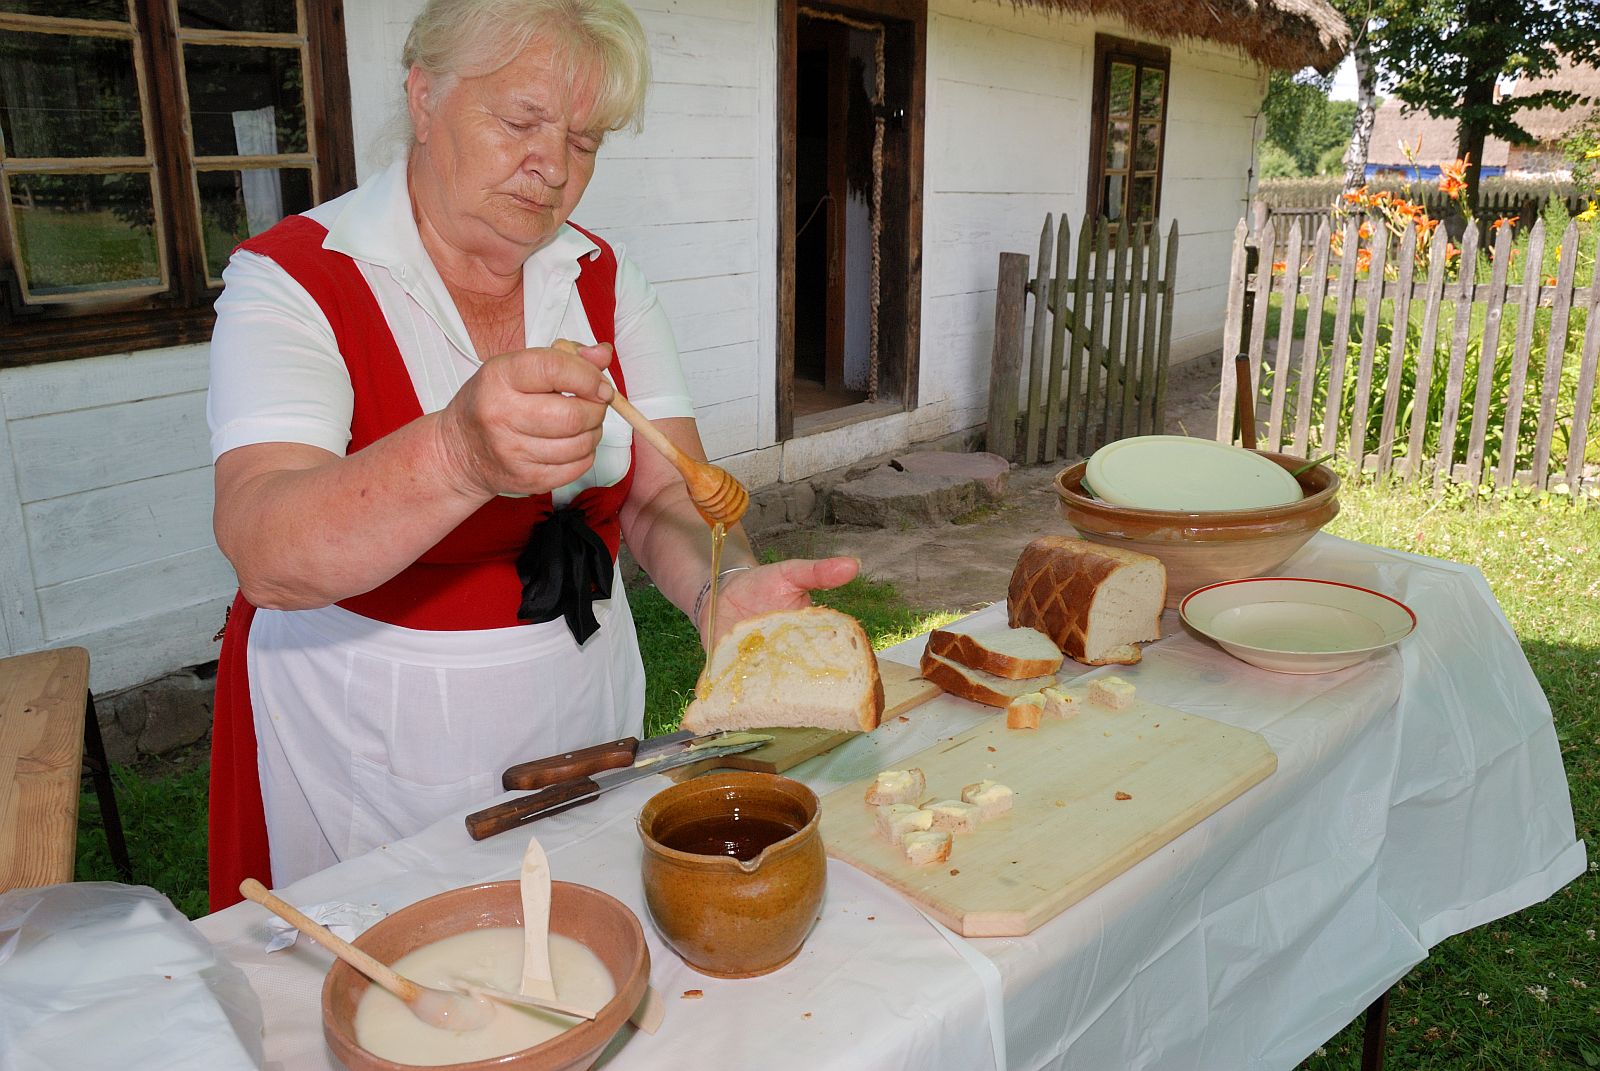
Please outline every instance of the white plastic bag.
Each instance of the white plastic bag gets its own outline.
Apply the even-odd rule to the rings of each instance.
[[[64,884],[0,894],[0,1071],[40,1071],[44,1069],[151,1068],[215,1071],[262,1067],[261,1006],[240,969],[220,958],[202,934],[156,890],[107,882]]]

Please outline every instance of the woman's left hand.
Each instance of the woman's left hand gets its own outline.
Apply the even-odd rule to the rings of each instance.
[[[812,605],[810,591],[837,588],[847,583],[859,573],[860,563],[856,558],[834,557],[820,560],[793,559],[760,566],[727,576],[719,586],[714,640],[722,638],[739,621],[769,611],[800,609]],[[701,620],[695,623],[703,635],[710,612],[708,605],[701,610]]]

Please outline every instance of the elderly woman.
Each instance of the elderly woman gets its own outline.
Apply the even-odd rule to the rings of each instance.
[[[211,799],[212,907],[234,902],[243,876],[286,883],[492,797],[509,762],[642,732],[643,672],[626,596],[613,571],[622,540],[667,597],[702,625],[710,573],[709,534],[674,470],[606,407],[619,391],[690,455],[704,457],[670,329],[652,288],[622,252],[568,221],[593,174],[605,134],[636,122],[649,74],[643,31],[621,0],[430,0],[405,44],[406,102],[414,138],[405,157],[355,190],[246,242],[228,265],[213,343],[209,409],[215,465],[217,541],[240,577],[219,667]],[[838,586],[856,573],[849,558],[755,566],[745,539],[730,538],[717,632],[748,614],[808,604],[810,589]],[[560,337],[580,343],[577,355],[550,347]]]

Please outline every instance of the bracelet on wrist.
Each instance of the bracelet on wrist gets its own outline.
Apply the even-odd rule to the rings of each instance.
[[[700,590],[694,602],[691,617],[696,626],[699,626],[705,602],[709,595],[712,587],[712,579],[708,578]],[[747,565],[739,565],[722,570],[715,578],[720,586],[721,582],[734,573],[751,570],[755,566]]]

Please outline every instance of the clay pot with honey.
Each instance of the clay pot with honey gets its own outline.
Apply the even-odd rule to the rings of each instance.
[[[826,884],[826,859],[819,828],[820,805],[814,793],[799,782],[773,774],[723,771],[696,778],[658,793],[642,809],[637,823],[644,846],[643,883],[648,912],[663,939],[691,968],[715,977],[738,978],[758,976],[778,969],[796,957],[819,912]]]

